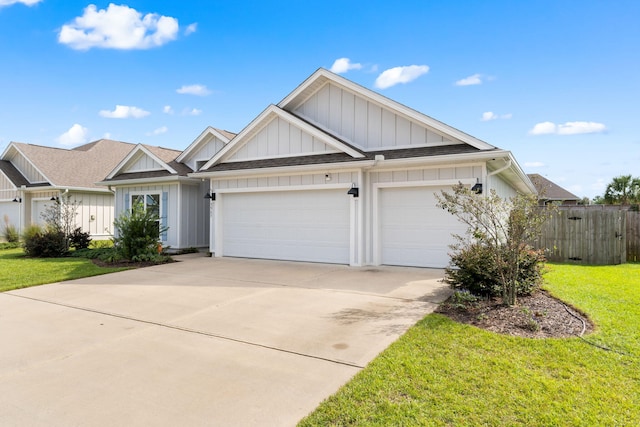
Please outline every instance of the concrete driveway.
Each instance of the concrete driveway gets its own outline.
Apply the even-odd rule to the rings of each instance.
[[[292,426],[357,373],[380,352],[450,294],[441,281],[443,270],[393,267],[365,267],[224,258],[185,257],[182,262],[19,290],[0,294],[0,426],[144,426],[247,425]]]

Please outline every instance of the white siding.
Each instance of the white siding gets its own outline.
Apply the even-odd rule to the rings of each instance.
[[[11,158],[10,161],[22,174],[28,181],[32,183],[36,183],[47,182],[45,177],[24,157],[20,154],[17,154]]]
[[[338,152],[336,149],[318,140],[312,136],[302,131],[298,128],[282,118],[277,117],[272,120],[263,128],[225,161],[231,162],[236,161],[254,160],[261,158],[285,157],[303,155],[324,154]]]
[[[139,157],[132,159],[129,165],[126,166],[122,172],[124,173],[139,172],[154,170],[161,170],[164,168],[153,159],[144,153],[140,153]]]
[[[15,196],[16,187],[13,184],[3,173],[0,173],[0,200],[5,199],[13,199]]]
[[[456,144],[461,142],[447,138],[431,129],[427,128],[423,125],[412,121],[405,117],[357,95],[332,83],[328,83],[295,110],[296,113],[326,129],[346,140],[361,147],[366,150],[433,145]]]
[[[217,179],[213,180],[213,191],[239,188],[243,189],[252,188],[280,187],[297,186],[309,186],[331,184],[346,184],[357,183],[358,179],[358,173],[354,171],[343,171],[339,172],[333,172],[309,174],[262,177],[244,178]],[[327,180],[326,174],[329,174],[329,179]]]
[[[79,203],[77,213],[76,222],[76,226],[81,228],[83,232],[89,232],[92,236],[92,238],[97,240],[110,238],[113,234],[114,208],[115,198],[112,194],[100,193],[72,193],[71,201],[75,200]]]
[[[217,152],[223,148],[225,144],[221,140],[214,136],[209,135],[208,140],[207,138],[206,142],[201,143],[199,148],[185,159],[183,163],[190,167],[194,171],[198,169],[198,162],[206,162],[210,160]]]
[[[498,175],[488,177],[488,185],[490,189],[494,189],[499,196],[504,199],[508,199],[513,197],[517,195],[517,190],[515,189]]]

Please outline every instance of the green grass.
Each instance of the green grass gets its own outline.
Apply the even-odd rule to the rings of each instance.
[[[433,314],[427,316],[372,362],[350,382],[301,422],[301,426],[342,426],[346,425],[395,426],[433,425],[438,426],[511,426],[515,425],[528,426],[640,426],[640,264],[627,264],[622,266],[588,267],[565,265],[550,265],[546,288],[552,293],[587,313],[597,326],[596,331],[585,338],[614,352],[600,349],[578,338],[533,340],[499,335],[454,322],[441,315]]]
[[[123,268],[104,268],[94,265],[90,260],[79,258],[26,258],[22,249],[10,249],[8,250],[0,250],[0,292],[32,286],[104,274],[124,270]]]

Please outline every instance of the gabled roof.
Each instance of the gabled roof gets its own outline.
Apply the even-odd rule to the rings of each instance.
[[[222,141],[226,144],[236,136],[236,134],[228,131],[215,128],[209,126],[179,155],[176,159],[177,162],[182,162],[190,156],[193,153],[197,152],[200,148],[202,144],[206,143],[209,137],[216,137]]]
[[[71,149],[65,149],[41,146],[16,142],[12,142],[2,155],[2,160],[7,160],[14,155],[23,156],[39,173],[45,177],[46,182],[37,185],[50,185],[56,187],[99,189],[94,182],[101,180],[134,146],[133,144],[103,139]],[[27,180],[23,175],[22,179]]]
[[[185,176],[192,171],[189,167],[175,160],[182,153],[177,150],[139,144],[128,153],[109,173],[103,181],[130,179],[154,178],[164,176]],[[147,156],[160,166],[160,169],[156,170],[137,172],[127,172],[127,168],[131,162],[142,156]]]
[[[358,150],[323,131],[294,115],[274,105],[270,105],[246,127],[228,144],[222,149],[208,162],[200,170],[206,170],[228,158],[245,144],[265,126],[277,117],[286,121],[322,142],[328,146],[353,158],[363,158],[364,154]],[[299,159],[306,155],[294,156]]]
[[[277,106],[288,111],[292,111],[302,104],[325,85],[330,82],[342,87],[379,105],[390,109],[439,132],[453,137],[478,149],[483,150],[494,149],[496,147],[474,137],[448,125],[375,92],[321,67],[293,91],[282,100]]]
[[[0,160],[0,172],[17,188],[22,186],[26,186],[30,184],[28,180],[7,160]]]
[[[560,186],[551,181],[539,174],[528,174],[528,176],[538,192],[540,199],[550,201],[573,200],[580,201],[579,197]]]

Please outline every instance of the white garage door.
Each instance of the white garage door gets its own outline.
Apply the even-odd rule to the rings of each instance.
[[[15,202],[9,201],[4,202],[0,202],[0,231],[5,225],[5,218],[12,225],[17,228],[19,227],[19,223],[20,219],[19,217],[20,209],[20,204]]]
[[[379,211],[381,264],[394,265],[445,268],[449,262],[449,245],[454,242],[451,233],[464,234],[465,227],[452,215],[440,208],[436,207],[437,202],[434,193],[444,189],[439,187],[409,187],[405,188],[381,188],[379,195]]]
[[[292,191],[244,193],[227,193],[222,195],[222,254],[227,256],[349,264],[350,259],[349,240],[350,197],[344,189],[334,190]]]

